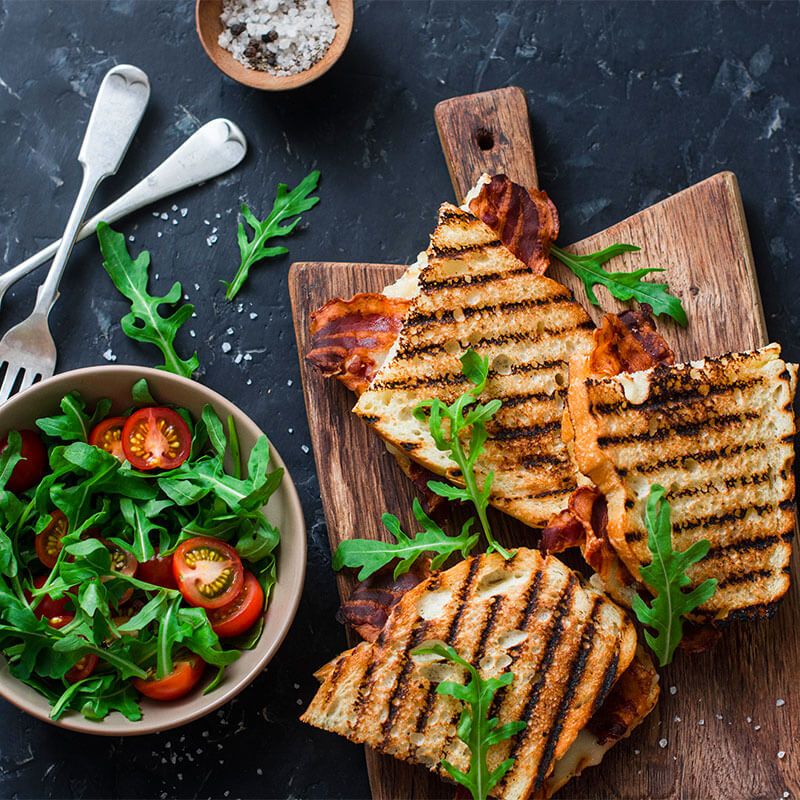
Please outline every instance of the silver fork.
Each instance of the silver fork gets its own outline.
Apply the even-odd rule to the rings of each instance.
[[[121,65],[110,70],[104,78],[98,92],[78,158],[83,167],[83,178],[80,189],[53,262],[45,280],[39,288],[34,309],[30,316],[9,330],[0,340],[0,375],[5,370],[0,391],[0,403],[5,402],[15,391],[22,391],[40,380],[53,375],[57,356],[56,348],[48,324],[48,315],[58,296],[58,287],[84,217],[96,189],[102,180],[116,172],[142,117],[150,95],[149,80],[144,72],[130,65]]]

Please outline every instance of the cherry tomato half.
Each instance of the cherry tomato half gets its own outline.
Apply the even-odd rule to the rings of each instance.
[[[104,544],[111,554],[111,570],[122,575],[131,576],[135,573],[139,565],[138,560],[129,552],[119,547],[105,538],[97,536],[97,539]]]
[[[133,682],[136,689],[144,695],[152,699],[166,701],[177,699],[188,693],[199,681],[205,669],[205,662],[193,653],[186,653],[181,655],[181,660],[174,660],[173,665],[173,672],[161,679],[155,678],[155,669],[148,670],[148,679],[135,678]]]
[[[209,610],[207,614],[213,630],[220,637],[230,637],[239,635],[247,630],[256,622],[264,607],[264,592],[258,581],[250,571],[244,571],[244,584],[239,594],[229,603],[219,608]]]
[[[143,470],[176,468],[187,459],[191,450],[191,434],[188,426],[178,413],[170,409],[162,407],[147,407],[134,412],[126,421],[122,434],[122,445],[125,457],[135,468]]]
[[[37,433],[31,430],[20,430],[22,458],[15,466],[10,477],[7,482],[5,488],[15,493],[23,492],[37,485],[43,477],[47,463],[47,451],[41,439]],[[8,443],[8,435],[0,441],[0,452],[5,449]]]
[[[66,607],[69,598],[65,595],[56,601],[48,595],[42,596],[34,610],[34,614],[40,619],[44,617],[51,619],[55,617],[60,617],[67,616]],[[33,584],[36,589],[40,589],[46,582],[48,576],[40,575],[33,579]],[[31,593],[26,589],[24,593],[29,603],[33,600]]]
[[[122,445],[122,432],[127,419],[126,417],[112,417],[104,420],[94,427],[89,436],[89,444],[96,446],[115,456],[118,460],[122,461],[126,460]]]
[[[74,620],[74,616],[68,615],[62,615],[60,616],[54,616],[49,619],[49,625],[55,629],[59,629],[64,627],[68,624]]]
[[[75,683],[88,677],[94,670],[99,660],[97,654],[89,653],[85,655],[66,673],[65,678],[69,683]]]
[[[243,569],[240,558],[234,548],[219,540],[209,537],[194,537],[180,544],[173,554],[173,573],[179,589],[189,604],[206,608],[218,608],[231,602],[239,593],[243,584]]]
[[[159,556],[156,549],[156,555],[152,558],[139,564],[136,574],[136,577],[141,580],[159,586],[172,589],[178,588],[177,587],[172,567],[173,561],[173,555]]]
[[[52,569],[55,565],[62,547],[62,539],[68,532],[68,525],[67,518],[61,510],[57,509],[50,513],[51,521],[43,531],[35,536],[35,547],[38,558],[44,566]]]

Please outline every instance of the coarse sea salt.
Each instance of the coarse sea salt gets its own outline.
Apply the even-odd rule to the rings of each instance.
[[[224,0],[220,19],[224,28],[218,39],[219,45],[230,52],[241,63],[248,68],[277,75],[293,75],[307,70],[322,58],[335,38],[337,25],[328,0]]]

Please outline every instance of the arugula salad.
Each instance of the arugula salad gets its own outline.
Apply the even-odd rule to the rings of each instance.
[[[232,416],[224,424],[209,404],[195,421],[185,409],[159,406],[142,379],[133,387],[131,407],[126,415],[109,417],[111,402],[103,399],[90,413],[80,393],[72,392],[61,400],[61,413],[35,421],[37,430],[12,431],[0,443],[0,646],[11,674],[48,698],[53,720],[71,708],[96,721],[117,710],[133,721],[141,718],[139,695],[166,701],[182,697],[196,686],[207,669],[217,671],[203,693],[213,690],[222,680],[225,668],[260,639],[264,613],[275,578],[279,532],[260,511],[281,483],[283,469],[270,470],[269,443],[264,435],[256,443],[242,472],[238,440]],[[229,473],[223,463],[227,451],[234,466]]]

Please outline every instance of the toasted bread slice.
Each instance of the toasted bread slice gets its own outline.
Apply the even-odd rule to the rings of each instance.
[[[590,374],[589,358],[578,354],[571,360],[568,406],[574,437],[574,455],[579,468],[605,494],[608,504],[608,539],[635,579],[641,579],[639,567],[651,561],[644,513],[651,484],[664,485],[672,511],[673,547],[681,551],[702,538],[712,543],[707,556],[687,570],[693,586],[710,577],[718,578],[718,588],[709,601],[688,616],[699,623],[768,616],[789,587],[789,562],[795,525],[793,465],[795,424],[792,407],[798,365],[784,363],[776,343],[762,349],[609,377]]]
[[[593,322],[564,286],[536,273],[510,253],[488,226],[467,212],[444,203],[419,279],[419,292],[406,313],[396,346],[354,409],[385,441],[407,452],[410,458],[456,484],[462,481],[457,469],[444,452],[437,450],[426,426],[413,418],[412,410],[423,399],[437,397],[449,404],[469,387],[461,372],[460,356],[470,347],[490,360],[490,375],[481,401],[497,398],[504,404],[488,426],[489,438],[476,468],[479,476],[494,470],[492,504],[529,525],[541,528],[564,504],[577,482],[577,474],[561,438],[561,420],[564,407],[570,356],[591,349]]]
[[[496,797],[526,798],[543,787],[556,761],[561,758],[634,658],[636,647],[636,631],[625,612],[604,596],[587,587],[581,578],[556,559],[522,548],[507,561],[497,554],[475,556],[432,576],[406,593],[394,608],[376,643],[363,643],[339,656],[318,674],[323,683],[301,720],[402,759],[421,764],[446,776],[439,760],[447,759],[463,772],[469,767],[469,749],[455,736],[462,702],[436,692],[437,683],[448,678],[464,682],[465,676],[455,665],[409,655],[415,647],[430,639],[447,642],[487,677],[511,670],[515,680],[498,693],[490,713],[502,723],[524,719],[529,725],[517,736],[492,746],[488,757],[492,769],[509,756],[516,758],[513,766],[493,792]]]

